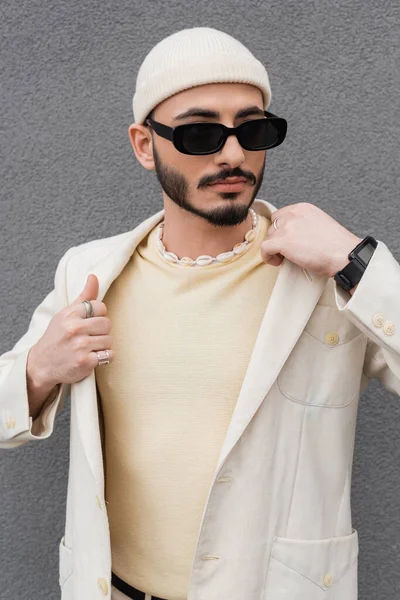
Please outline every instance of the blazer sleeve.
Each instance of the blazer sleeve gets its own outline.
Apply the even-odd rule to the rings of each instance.
[[[378,244],[357,287],[352,295],[346,291],[334,280],[335,299],[338,308],[368,337],[363,370],[368,379],[377,378],[388,391],[400,396],[400,265],[384,242],[377,240]]]
[[[27,331],[16,343],[13,348],[0,356],[0,449],[9,449],[23,445],[32,440],[39,440],[48,438],[53,432],[55,417],[65,408],[65,398],[70,392],[71,385],[67,383],[58,384],[51,392],[47,398],[39,414],[34,421],[30,416],[27,389],[26,367],[28,355],[30,350],[45,332],[53,316],[67,304],[65,279],[67,262],[75,247],[71,247],[62,257],[57,266],[54,278],[54,288],[34,310]]]

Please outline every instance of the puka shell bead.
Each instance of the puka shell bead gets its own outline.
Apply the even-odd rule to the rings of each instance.
[[[165,259],[169,262],[177,262],[179,259],[177,255],[173,253],[169,252],[165,252],[164,255]]]
[[[186,266],[190,266],[194,264],[195,262],[192,258],[188,257],[184,256],[186,257],[182,257],[181,261],[180,261],[182,265]]]
[[[236,255],[243,253],[246,249],[249,243],[243,242],[236,244],[233,249],[232,252]]]
[[[201,266],[206,266],[212,263],[214,258],[208,255],[200,255],[194,262]]]
[[[250,242],[254,240],[256,236],[256,232],[253,228],[252,230],[249,230],[245,235],[245,240],[248,242]]]

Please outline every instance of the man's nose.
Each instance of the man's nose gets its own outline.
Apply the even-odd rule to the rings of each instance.
[[[237,166],[243,162],[245,158],[244,150],[237,139],[236,135],[231,135],[227,137],[227,138],[223,147],[215,154],[217,163],[221,163],[222,162],[227,163],[233,166]]]

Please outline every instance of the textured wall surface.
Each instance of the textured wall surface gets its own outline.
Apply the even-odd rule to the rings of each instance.
[[[269,71],[272,93],[271,111],[288,119],[288,134],[284,144],[268,153],[264,180],[258,196],[279,207],[303,201],[313,202],[361,238],[369,234],[385,242],[400,262],[399,163],[399,4],[393,1],[261,1],[155,2],[112,0],[2,1],[0,25],[2,48],[0,251],[0,354],[11,348],[26,330],[33,310],[52,288],[55,268],[63,253],[73,245],[127,231],[162,208],[162,195],[155,173],[144,170],[133,153],[127,130],[133,119],[131,104],[137,71],[147,52],[162,38],[185,27],[210,26],[226,31],[248,46]],[[57,420],[54,434],[47,440],[0,453],[0,600],[58,599],[58,541],[63,534],[68,470],[69,401]],[[400,597],[400,400],[374,380],[361,396],[354,461],[352,496],[353,522],[360,535],[359,598],[363,600],[389,600]]]

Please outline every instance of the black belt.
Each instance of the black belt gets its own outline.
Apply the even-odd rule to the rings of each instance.
[[[112,571],[111,582],[113,586],[133,600],[145,600],[145,592],[141,591],[134,587],[130,585],[126,582],[120,578]],[[151,598],[153,600],[165,600],[167,599],[160,598],[152,595]]]

